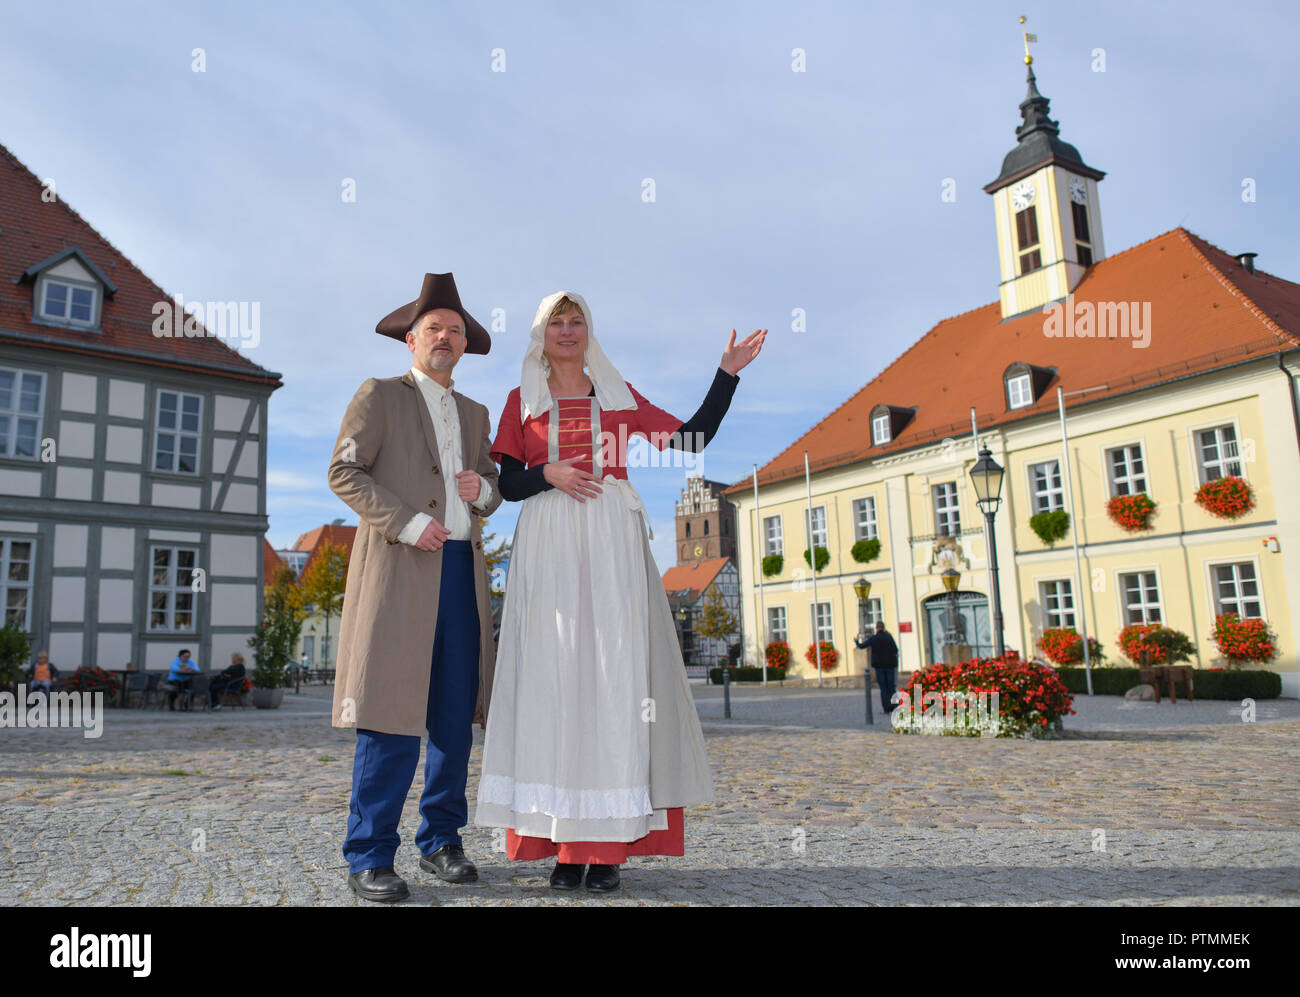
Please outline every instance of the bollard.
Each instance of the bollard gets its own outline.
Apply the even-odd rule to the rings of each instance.
[[[730,667],[723,667],[723,674],[724,706],[724,719],[731,719],[730,686]]]

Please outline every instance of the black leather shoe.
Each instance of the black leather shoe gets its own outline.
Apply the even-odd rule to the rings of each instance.
[[[462,845],[445,845],[429,856],[422,856],[419,861],[419,865],[422,870],[435,874],[438,878],[451,883],[465,883],[478,881],[477,867],[464,855]]]
[[[409,895],[407,884],[397,875],[392,867],[379,867],[348,875],[348,884],[357,895],[366,900],[376,902],[391,903],[406,899]]]
[[[557,862],[550,875],[550,885],[554,890],[571,891],[578,889],[582,882],[585,867],[581,864],[566,864]]]
[[[586,887],[588,891],[597,892],[610,892],[618,889],[620,884],[619,866],[615,865],[606,865],[594,864],[589,867],[586,878]]]

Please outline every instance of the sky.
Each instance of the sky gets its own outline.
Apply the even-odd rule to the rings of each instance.
[[[407,348],[373,332],[378,319],[417,296],[424,272],[454,272],[465,306],[483,324],[502,323],[488,356],[466,355],[455,370],[455,388],[488,406],[494,428],[519,371],[536,305],[553,290],[576,289],[591,305],[594,332],[621,375],[657,405],[685,420],[703,399],[730,331],[771,330],[761,356],[744,371],[727,419],[698,467],[662,466],[631,471],[652,518],[660,570],[673,564],[673,504],[689,472],[732,483],[770,459],[879,373],[939,320],[996,301],[999,277],[992,200],[983,190],[1013,146],[1026,82],[1019,15],[1027,15],[1037,80],[1066,141],[1105,176],[1098,193],[1109,255],[1181,225],[1230,252],[1257,251],[1257,268],[1300,281],[1296,40],[1300,5],[1285,2],[1028,4],[982,3],[426,3],[18,4],[4,0],[0,48],[0,141],[165,290],[192,300],[259,302],[261,341],[244,353],[285,380],[271,398],[268,456],[268,540],[282,548],[316,525],[358,517],[329,491],[325,476],[343,410],[365,378],[398,376],[411,366]],[[517,507],[506,502],[489,523],[498,538],[512,536]],[[1255,181],[1255,201],[1241,199],[1245,178]],[[796,309],[806,315],[806,332],[792,329]]]

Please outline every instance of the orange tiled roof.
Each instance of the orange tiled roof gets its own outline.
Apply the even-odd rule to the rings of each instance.
[[[30,344],[33,340],[4,334],[15,333],[41,337],[39,345],[52,349],[103,355],[109,347],[125,360],[180,369],[200,370],[211,375],[280,386],[279,376],[256,364],[215,336],[159,338],[152,333],[154,303],[172,298],[61,199],[43,200],[44,183],[0,144],[0,338]],[[30,267],[74,246],[115,285],[115,293],[103,297],[101,331],[86,331],[32,322],[33,282],[17,282]]]
[[[998,302],[939,322],[879,375],[759,469],[760,485],[802,475],[804,450],[808,451],[810,470],[819,471],[970,434],[970,407],[974,404],[980,431],[1056,412],[1056,385],[1065,388],[1067,408],[1300,346],[1300,285],[1261,271],[1249,273],[1232,256],[1180,227],[1093,265],[1073,292],[1074,302],[1151,302],[1150,345],[1138,350],[1129,341],[1045,337],[1043,315],[1038,309],[1003,321]],[[1003,384],[1003,372],[1016,361],[1057,370],[1035,405],[1009,411]],[[917,409],[898,437],[881,446],[869,446],[870,413],[878,403]],[[750,476],[726,489],[731,494],[753,484]]]
[[[724,557],[720,557],[690,564],[678,565],[668,569],[663,576],[663,583],[666,592],[671,593],[689,589],[692,593],[692,601],[705,591],[714,580],[719,572],[731,559]]]
[[[276,552],[264,535],[264,584],[268,585],[272,584],[278,572],[286,566],[285,562]]]
[[[303,566],[300,577],[306,575],[323,544],[328,543],[342,547],[350,553],[355,540],[358,527],[328,524],[315,528],[300,536],[291,549],[299,551],[311,551]]]

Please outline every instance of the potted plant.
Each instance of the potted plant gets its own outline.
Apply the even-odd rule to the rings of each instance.
[[[820,641],[820,664],[823,671],[833,670],[838,664],[838,653],[830,641]],[[818,653],[814,644],[809,644],[806,650],[805,657],[808,662],[816,667],[818,660]]]
[[[252,673],[254,706],[260,709],[277,708],[281,705],[284,688],[290,684],[287,667],[292,660],[305,613],[305,604],[292,570],[286,567],[266,589],[264,617],[258,624],[253,637],[249,642],[255,661]]]
[[[1196,503],[1212,514],[1220,518],[1233,519],[1240,517],[1255,506],[1255,498],[1251,486],[1243,478],[1235,476],[1227,476],[1210,480],[1201,485],[1195,496]]]
[[[1070,522],[1069,514],[1064,510],[1054,510],[1046,512],[1040,512],[1030,517],[1029,523],[1030,527],[1043,543],[1049,547],[1062,538],[1068,533]]]
[[[771,577],[780,573],[783,568],[783,555],[779,553],[765,555],[762,560],[762,570],[765,577]]]
[[[1212,637],[1219,651],[1228,662],[1230,668],[1239,669],[1245,663],[1271,661],[1278,653],[1277,637],[1263,618],[1241,619],[1235,612],[1217,615]]]
[[[815,555],[816,561],[814,570],[819,573],[828,564],[830,555],[827,548],[820,546],[815,546]],[[809,550],[805,549],[804,554],[805,562],[810,566],[814,566],[812,557]]]
[[[1132,624],[1123,628],[1118,635],[1117,641],[1123,654],[1141,666],[1171,664],[1181,661],[1190,661],[1195,652],[1194,645],[1186,634],[1159,624]]]
[[[1108,515],[1119,526],[1129,532],[1138,532],[1151,529],[1150,519],[1156,509],[1156,504],[1144,491],[1132,494],[1115,496],[1110,499],[1107,506]]]
[[[853,545],[850,552],[852,557],[856,562],[865,564],[877,558],[880,554],[881,544],[879,538],[871,538],[857,541]]]

